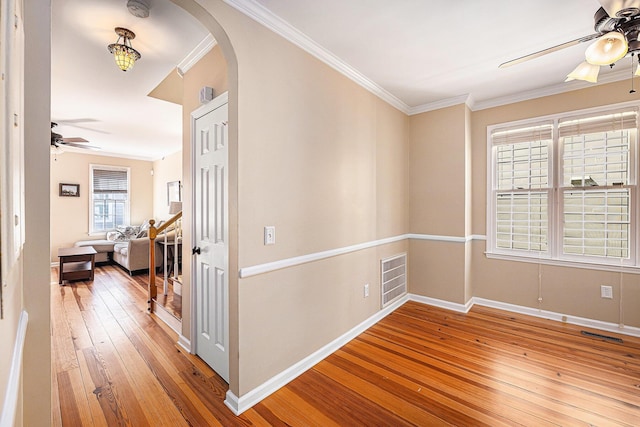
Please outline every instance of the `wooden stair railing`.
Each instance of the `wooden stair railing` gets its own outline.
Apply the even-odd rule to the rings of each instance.
[[[150,226],[149,229],[149,273],[148,296],[148,312],[153,313],[153,302],[157,296],[156,277],[155,254],[155,240],[158,235],[164,232],[166,232],[167,228],[176,223],[176,221],[182,217],[182,211],[180,211],[167,221],[157,228],[155,226],[155,220],[151,219],[149,221]],[[173,238],[177,238],[177,236]]]

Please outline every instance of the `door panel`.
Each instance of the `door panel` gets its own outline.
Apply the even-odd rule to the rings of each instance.
[[[193,283],[195,287],[196,309],[196,353],[222,377],[228,382],[229,370],[228,342],[229,338],[228,311],[228,222],[228,193],[227,188],[228,136],[227,127],[228,107],[226,103],[216,105],[213,99],[211,110],[195,116],[194,167],[194,245],[201,250],[193,256],[195,264]]]

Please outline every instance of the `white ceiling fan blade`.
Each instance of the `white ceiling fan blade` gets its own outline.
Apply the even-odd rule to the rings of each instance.
[[[67,120],[63,119],[57,119],[52,123],[56,123],[58,125],[68,126],[90,131],[103,134],[110,134],[111,132],[106,131],[97,129],[84,124],[89,124],[96,123],[98,124],[102,121],[92,118],[79,118],[77,119],[71,119]]]
[[[60,146],[67,147],[73,147],[83,149],[96,150],[100,150],[100,147],[90,145],[86,145],[78,143],[68,142],[62,142],[61,141]]]
[[[60,141],[64,143],[88,143],[89,141],[83,138],[79,137],[72,137],[66,138],[62,137],[64,138],[60,138]]]
[[[533,53],[503,63],[499,65],[499,68],[505,68],[511,66],[534,59],[581,43],[595,39],[603,35],[599,33],[595,33],[590,35],[586,36],[558,45]]]

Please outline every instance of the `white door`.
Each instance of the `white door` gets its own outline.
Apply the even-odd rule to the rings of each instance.
[[[192,113],[193,146],[192,144],[193,162],[194,202],[193,221],[194,226],[193,241],[193,266],[192,275],[195,323],[195,352],[222,377],[229,382],[228,270],[228,166],[228,113],[227,94],[225,93]]]

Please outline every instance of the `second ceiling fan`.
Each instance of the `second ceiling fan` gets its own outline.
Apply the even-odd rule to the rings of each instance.
[[[72,137],[64,138],[60,133],[53,132],[53,128],[57,126],[57,122],[51,122],[51,146],[55,148],[70,147],[93,150],[99,150],[100,148],[96,146],[88,145],[89,141],[83,138],[79,137]]]

